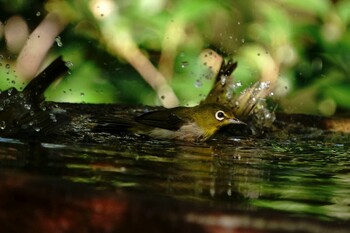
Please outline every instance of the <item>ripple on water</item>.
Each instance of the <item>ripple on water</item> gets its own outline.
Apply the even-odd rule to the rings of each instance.
[[[306,141],[295,137],[291,140],[273,139],[239,138],[228,140],[214,140],[204,144],[194,144],[164,141],[155,141],[140,137],[116,138],[114,145],[96,145],[76,144],[66,145],[46,143],[24,143],[16,140],[0,138],[0,167],[5,168],[13,168],[47,176],[54,176],[80,183],[87,183],[97,188],[110,189],[116,189],[120,188],[136,190],[153,194],[159,194],[192,201],[208,203],[229,208],[265,208],[281,210],[290,213],[302,215],[310,215],[322,218],[350,219],[350,200],[349,196],[350,184],[350,163],[348,151],[349,145],[345,137],[343,141],[339,136],[336,141],[328,140],[324,141],[316,139]]]

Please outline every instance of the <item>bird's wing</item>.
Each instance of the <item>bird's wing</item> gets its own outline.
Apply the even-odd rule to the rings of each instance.
[[[173,113],[169,111],[156,111],[154,112],[149,112],[135,118],[135,121],[145,125],[155,127],[171,130],[178,130],[185,122],[185,121],[177,116]]]
[[[91,116],[90,118],[89,116],[90,125],[91,123],[95,126],[92,129],[93,132],[108,132],[112,133],[124,131],[127,131],[134,126],[135,126],[135,122],[131,120],[123,118],[112,116]]]

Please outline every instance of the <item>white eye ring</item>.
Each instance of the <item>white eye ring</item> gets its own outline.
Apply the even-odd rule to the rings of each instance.
[[[224,111],[220,110],[215,113],[215,118],[219,121],[221,121],[225,119],[225,115]]]

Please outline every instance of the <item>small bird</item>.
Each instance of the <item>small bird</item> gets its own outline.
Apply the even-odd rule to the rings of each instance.
[[[132,123],[129,122],[129,131],[142,135],[147,135],[155,138],[168,139],[172,139],[186,141],[199,142],[208,140],[213,135],[222,127],[229,124],[245,124],[236,118],[229,109],[221,105],[213,103],[208,104],[204,104],[193,107],[177,107],[175,108],[149,112],[136,117]],[[118,123],[109,122],[114,126],[115,130],[118,124]]]
[[[206,141],[222,127],[229,124],[241,124],[243,123],[236,118],[229,109],[221,105],[212,103],[214,104],[205,104],[192,107],[179,107],[159,111],[149,112],[135,118],[135,121],[139,123],[139,125],[133,128],[133,132],[141,134],[146,134],[152,137],[156,138],[173,139],[185,141]]]

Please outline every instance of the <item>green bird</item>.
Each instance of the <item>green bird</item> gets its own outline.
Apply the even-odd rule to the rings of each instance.
[[[193,107],[177,107],[175,108],[149,112],[136,117],[132,120],[117,119],[109,120],[103,124],[99,120],[99,128],[103,131],[112,131],[116,131],[126,127],[128,131],[140,135],[146,135],[155,138],[175,140],[198,142],[205,141],[215,134],[221,127],[231,124],[245,124],[237,119],[229,109],[221,105],[213,103],[208,104],[204,104]]]

